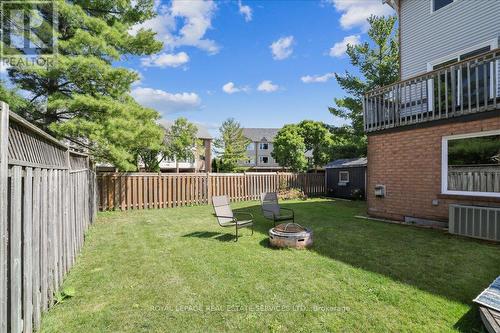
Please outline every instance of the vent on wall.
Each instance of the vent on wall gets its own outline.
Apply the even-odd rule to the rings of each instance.
[[[495,241],[500,241],[500,208],[471,206],[451,204],[449,207],[449,232],[453,234]]]

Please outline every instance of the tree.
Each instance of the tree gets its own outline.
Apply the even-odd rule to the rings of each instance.
[[[328,126],[321,122],[308,120],[305,120],[295,125],[287,125],[282,128],[275,139],[274,144],[273,156],[280,165],[290,168],[295,171],[305,171],[309,165],[306,156],[306,152],[312,151],[312,167],[316,167],[324,165],[330,161],[332,156],[331,148],[337,140],[330,131]]]
[[[174,157],[176,161],[176,172],[179,173],[179,161],[187,161],[195,158],[194,153],[196,149],[197,141],[197,126],[190,122],[185,118],[181,117],[176,120],[167,130],[165,142],[166,146],[166,155]]]
[[[328,108],[333,115],[341,117],[350,121],[349,129],[344,129],[336,133],[345,135],[343,143],[354,148],[353,153],[366,152],[366,136],[364,132],[362,102],[364,93],[375,88],[380,87],[396,82],[399,78],[399,48],[397,31],[395,29],[396,17],[383,17],[371,16],[368,20],[370,27],[367,34],[372,41],[362,43],[358,45],[348,45],[347,51],[351,64],[359,70],[361,77],[347,71],[342,75],[334,74],[339,85],[350,95],[343,98],[335,99],[335,106]],[[342,147],[336,147],[337,150],[343,150]]]
[[[334,143],[334,138],[325,124],[321,122],[308,120],[304,120],[298,124],[299,132],[303,139],[306,151],[312,151],[313,158],[312,162],[314,167],[322,166],[326,164],[330,161],[332,156],[331,152],[331,148]]]
[[[223,122],[223,123],[219,129],[221,136],[214,141],[215,152],[220,155],[219,170],[223,172],[233,172],[237,170],[239,162],[247,158],[246,152],[247,146],[252,142],[244,136],[243,131],[240,125],[234,118],[230,118]]]
[[[278,133],[274,139],[272,156],[281,166],[290,168],[292,171],[299,172],[307,170],[308,163],[305,155],[306,149],[306,145],[302,136],[302,129],[297,125],[291,124],[293,125],[285,125]]]
[[[45,60],[45,66],[24,62],[12,63],[8,71],[11,81],[20,88],[30,93],[29,107],[23,110],[22,115],[54,135],[71,140],[88,148],[98,160],[109,161],[122,170],[134,170],[136,166],[137,150],[144,148],[155,148],[163,139],[163,132],[155,122],[160,117],[157,112],[140,106],[129,95],[132,83],[138,80],[138,72],[113,66],[113,62],[118,61],[126,55],[149,55],[162,50],[162,43],[155,40],[155,34],[150,30],[141,29],[135,35],[130,32],[133,26],[155,16],[154,0],[102,0],[98,1],[80,0],[55,0],[59,12],[57,31],[58,54],[50,58],[44,55],[38,57]],[[39,14],[43,20],[49,22],[54,12],[41,8]]]

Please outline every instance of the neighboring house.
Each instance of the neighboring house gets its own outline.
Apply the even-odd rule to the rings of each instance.
[[[247,147],[247,159],[240,162],[239,166],[246,168],[250,171],[258,171],[260,172],[285,170],[286,169],[278,164],[271,155],[273,150],[273,142],[275,137],[280,129],[278,128],[244,128],[243,131],[244,136],[252,142]],[[310,159],[312,156],[312,152],[307,152],[306,157]]]
[[[213,139],[207,129],[202,126],[197,125],[198,130],[197,134],[197,138],[202,141],[202,148],[197,152],[195,152],[195,159],[188,161],[179,161],[179,172],[211,172],[212,144]],[[176,172],[176,163],[175,159],[165,159],[160,162],[160,171],[167,173]],[[117,170],[112,164],[106,163],[98,163],[95,169],[99,172],[116,172]],[[144,171],[144,164],[139,161],[139,170]],[[163,124],[163,126],[169,126],[167,123],[167,125]]]
[[[252,142],[247,146],[247,160],[240,162],[240,167],[249,168],[249,171],[275,171],[283,169],[274,159],[271,155],[273,151],[273,145],[274,137],[278,134],[279,128],[243,128],[243,135]]]
[[[365,129],[368,135],[368,176],[367,189],[368,213],[373,216],[399,220],[416,221],[430,220],[448,222],[450,204],[485,206],[500,206],[500,167],[498,159],[500,144],[500,54],[498,47],[500,32],[500,1],[428,0],[385,0],[398,12],[399,24],[401,82],[369,92],[364,97]],[[487,228],[500,220],[480,218],[485,227],[475,237],[492,238]],[[466,224],[472,221],[467,215],[462,215]],[[473,214],[464,208],[463,214]],[[450,224],[450,231],[455,227]]]
[[[334,197],[353,199],[365,198],[367,158],[353,158],[351,159],[339,159],[331,162],[326,165],[326,176],[327,194]]]
[[[179,172],[211,172],[212,146],[213,137],[210,134],[207,129],[200,125],[196,125],[198,129],[197,138],[202,141],[202,147],[201,151],[195,152],[195,159],[188,161],[179,161]],[[165,159],[160,162],[160,168],[161,172],[176,172],[176,163],[175,159]]]

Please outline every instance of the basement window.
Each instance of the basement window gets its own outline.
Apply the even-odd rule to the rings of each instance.
[[[496,197],[500,197],[500,130],[491,131],[458,135],[443,137],[442,142],[442,194]]]

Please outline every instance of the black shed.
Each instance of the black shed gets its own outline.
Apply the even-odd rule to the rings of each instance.
[[[366,191],[366,178],[367,158],[355,158],[353,159],[341,159],[333,161],[327,164],[326,168],[327,186],[327,193],[331,196],[351,199],[356,198],[365,199]]]

